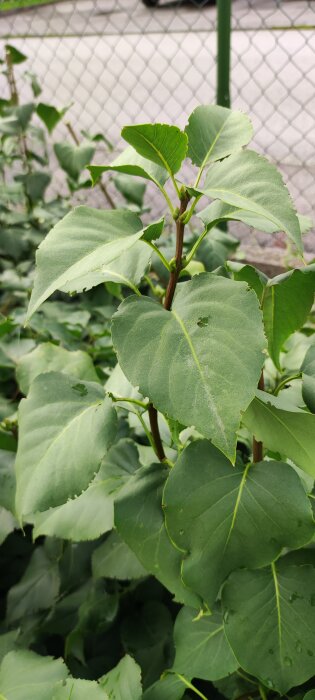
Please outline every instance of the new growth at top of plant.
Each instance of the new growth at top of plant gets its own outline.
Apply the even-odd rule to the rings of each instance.
[[[33,350],[21,363],[17,374],[27,396],[19,407],[19,440],[15,466],[16,482],[15,514],[20,524],[32,523],[34,537],[44,536],[74,541],[94,540],[110,532],[92,556],[93,575],[125,581],[154,576],[181,606],[176,618],[171,646],[161,641],[164,657],[153,671],[154,641],[139,642],[137,614],[132,618],[133,642],[122,646],[133,654],[143,673],[141,686],[138,667],[127,657],[90,688],[91,698],[127,698],[151,700],[172,700],[215,692],[214,687],[226,698],[288,696],[300,685],[301,698],[315,686],[315,595],[313,494],[315,473],[315,373],[314,328],[311,315],[315,285],[315,267],[312,263],[270,279],[251,265],[227,261],[235,240],[218,227],[235,219],[270,234],[283,230],[302,259],[303,235],[310,223],[297,215],[280,173],[266,159],[247,147],[252,137],[252,126],[246,114],[211,105],[195,108],[184,131],[167,124],[146,124],[124,127],[121,134],[129,146],[108,166],[88,166],[94,184],[106,171],[141,178],[157,188],[165,199],[166,217],[147,223],[133,210],[122,208],[100,210],[78,206],[54,226],[37,250],[35,279],[27,314],[27,323],[53,293],[71,294],[82,301],[95,288],[114,292],[111,336],[117,360],[106,381],[86,364],[74,373],[75,358]],[[65,667],[34,655],[26,661],[34,666],[34,679],[42,664],[56,671],[53,699],[70,697],[63,689]],[[3,659],[1,693],[10,700],[12,665],[24,661],[14,650]],[[195,167],[194,181],[185,184],[179,171],[187,157]],[[155,640],[161,614],[152,610],[145,623]],[[66,681],[80,698],[79,680]],[[174,234],[167,235],[166,215],[173,221]],[[132,639],[129,625],[122,633],[122,640]],[[70,635],[70,649],[75,649],[74,637]],[[99,625],[101,609],[94,614]]]

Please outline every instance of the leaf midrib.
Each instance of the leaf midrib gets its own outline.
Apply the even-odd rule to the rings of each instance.
[[[70,420],[50,443],[49,445],[42,455],[37,463],[34,471],[32,474],[32,481],[43,461],[46,459],[47,455],[60,439],[67,431],[69,429],[73,427],[73,424],[92,408],[103,405],[103,400],[98,400],[98,401],[88,405],[83,411],[78,413],[73,417],[72,416]],[[32,483],[28,480],[28,486]],[[24,494],[28,492],[28,487],[24,493]]]
[[[257,204],[254,200],[244,196],[233,190],[229,188],[218,188],[209,186],[209,188],[206,186],[202,193],[208,195],[210,191],[218,193],[230,193],[245,202],[247,210],[257,214],[258,215],[262,215],[261,213],[262,210],[264,216],[278,226],[280,231],[283,230],[289,235],[288,228],[277,218],[272,215],[261,205]],[[247,203],[260,207],[261,211],[259,211],[252,206],[249,208]]]
[[[216,420],[217,426],[219,430],[227,448],[228,444],[224,425],[216,407],[214,398],[210,391],[209,387],[207,383],[201,366],[194,346],[187,329],[183,321],[173,308],[171,309],[171,313],[179,325],[181,329],[185,339],[188,345],[193,359],[196,367],[200,376],[200,378],[206,394],[210,401],[211,407]]]

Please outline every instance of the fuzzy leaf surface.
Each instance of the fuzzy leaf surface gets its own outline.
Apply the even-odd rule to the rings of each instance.
[[[111,700],[141,700],[142,696],[141,673],[141,669],[132,657],[128,655],[125,655],[113,670],[112,669],[99,680],[101,686],[107,693]]]
[[[170,175],[164,167],[143,157],[131,146],[129,146],[109,165],[102,166],[94,165],[87,166],[89,171],[90,171],[93,183],[96,184],[100,178],[103,172],[110,171],[137,176],[152,181],[158,186],[163,186]]]
[[[15,468],[17,480],[16,509],[20,517],[38,510],[46,510],[51,507],[60,505],[82,492],[89,484],[100,466],[101,461],[115,436],[116,428],[116,414],[109,399],[105,399],[103,389],[95,383],[83,382],[59,373],[52,372],[37,377],[34,381],[27,399],[22,400],[19,410],[19,443]]]
[[[252,125],[247,115],[238,111],[234,111],[217,105],[201,105],[196,108],[190,116],[185,131],[188,137],[188,156],[196,166],[200,166],[202,170],[210,163],[221,159],[229,155],[233,152],[248,144],[252,137],[253,133]]]
[[[315,416],[286,402],[282,396],[275,397],[265,392],[258,390],[255,398],[243,416],[243,423],[251,432],[255,436],[256,440],[264,443],[265,447],[277,453],[279,452],[292,460],[296,465],[315,478],[314,452],[315,448]]]
[[[28,319],[51,294],[58,289],[70,292],[82,287],[82,277],[87,289],[99,283],[101,269],[118,258],[141,238],[157,238],[161,234],[163,226],[163,220],[144,229],[140,219],[130,211],[124,210],[107,210],[101,211],[84,206],[76,208],[57,223],[38,248],[36,257],[37,269],[34,286],[28,310]],[[115,271],[119,272],[119,262]]]
[[[64,682],[57,685],[52,697],[52,700],[109,700],[108,696],[102,688],[98,684],[97,682],[78,679],[68,679]]]
[[[271,279],[266,286],[263,296],[263,311],[265,331],[268,341],[268,353],[278,369],[280,369],[280,352],[284,343],[291,334],[302,327],[306,320],[314,302],[315,282],[315,265],[301,270],[297,269]]]
[[[113,531],[108,537],[105,542],[95,549],[92,556],[92,574],[95,579],[104,577],[104,578],[124,580],[132,580],[147,576],[147,572],[141,564],[133,552],[121,538],[117,532]]]
[[[207,615],[196,620],[196,611],[190,608],[183,607],[177,616],[174,629],[174,638],[176,653],[172,669],[176,672],[186,676],[212,681],[218,680],[234,672],[238,667],[238,663],[227,641],[224,630],[222,615],[219,609],[213,611],[212,615]]]
[[[0,687],[1,699],[6,700],[45,700],[51,700],[54,686],[57,682],[65,680],[69,672],[61,659],[55,660],[51,657],[47,656],[40,656],[32,651],[22,650],[9,652],[3,659],[0,669]]]
[[[144,125],[126,126],[122,129],[122,136],[143,158],[148,159],[157,165],[163,168],[171,175],[175,174],[180,168],[182,162],[186,156],[188,144],[188,139],[186,134],[177,127],[164,124],[142,124]]]
[[[209,607],[213,605],[221,585],[230,572],[237,568],[244,566],[259,568],[268,564],[278,556],[284,546],[296,548],[310,541],[314,535],[315,529],[310,502],[299,478],[292,467],[284,463],[271,461],[261,462],[253,466],[248,465],[245,469],[234,467],[209,441],[194,441],[184,450],[170,473],[164,490],[163,503],[167,530],[172,541],[182,553],[182,576],[184,584],[203,597]],[[288,507],[290,511],[290,521],[288,521]]]
[[[77,542],[96,539],[102,534],[110,531],[114,526],[114,499],[116,493],[130,477],[134,471],[140,467],[137,450],[131,441],[123,439],[110,448],[98,472],[88,488],[77,497],[69,500],[60,506],[33,515],[31,519],[34,524],[34,537],[45,535],[63,538]]]
[[[171,543],[165,529],[162,506],[162,492],[168,471],[159,464],[153,464],[138,470],[118,496],[115,505],[115,524],[120,535],[137,557],[146,570],[157,578],[175,595],[175,599],[199,608],[200,600],[183,585],[180,576],[181,555]]]
[[[112,327],[113,342],[121,369],[132,384],[139,387],[143,396],[148,396],[157,409],[187,426],[192,425],[205,436],[210,438],[232,461],[235,457],[236,431],[239,425],[241,411],[247,407],[254,395],[263,362],[263,350],[265,343],[262,327],[261,315],[255,294],[244,284],[221,278],[211,273],[204,273],[194,277],[191,281],[179,283],[171,312],[163,309],[160,304],[148,298],[131,296],[122,303],[113,318]]]
[[[282,695],[292,687],[303,683],[314,675],[315,639],[315,568],[307,566],[300,567],[289,565],[281,561],[274,565],[260,571],[234,571],[223,588],[223,604],[226,611],[224,617],[225,631],[229,642],[240,665],[244,670],[260,679],[268,689],[277,691]],[[254,639],[255,643],[247,643]]]
[[[295,244],[301,253],[302,245],[300,226],[288,192],[279,173],[275,167],[264,158],[253,151],[247,150],[234,154],[220,162],[214,163],[208,171],[204,185],[198,192],[214,199],[218,199],[237,208],[249,211],[260,217],[268,220],[280,231],[284,231]]]
[[[98,382],[99,380],[90,357],[86,352],[79,350],[71,352],[61,347],[49,342],[38,345],[33,351],[21,357],[17,365],[16,374],[21,391],[26,395],[33,380],[39,375],[44,373],[53,371],[60,372],[88,381]]]

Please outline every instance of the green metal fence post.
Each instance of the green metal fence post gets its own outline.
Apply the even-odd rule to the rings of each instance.
[[[217,104],[226,107],[230,107],[230,57],[231,35],[231,0],[217,0]]]

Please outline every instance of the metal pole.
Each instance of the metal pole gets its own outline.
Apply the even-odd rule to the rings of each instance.
[[[226,107],[230,107],[230,57],[231,35],[231,0],[217,0],[217,104]]]

